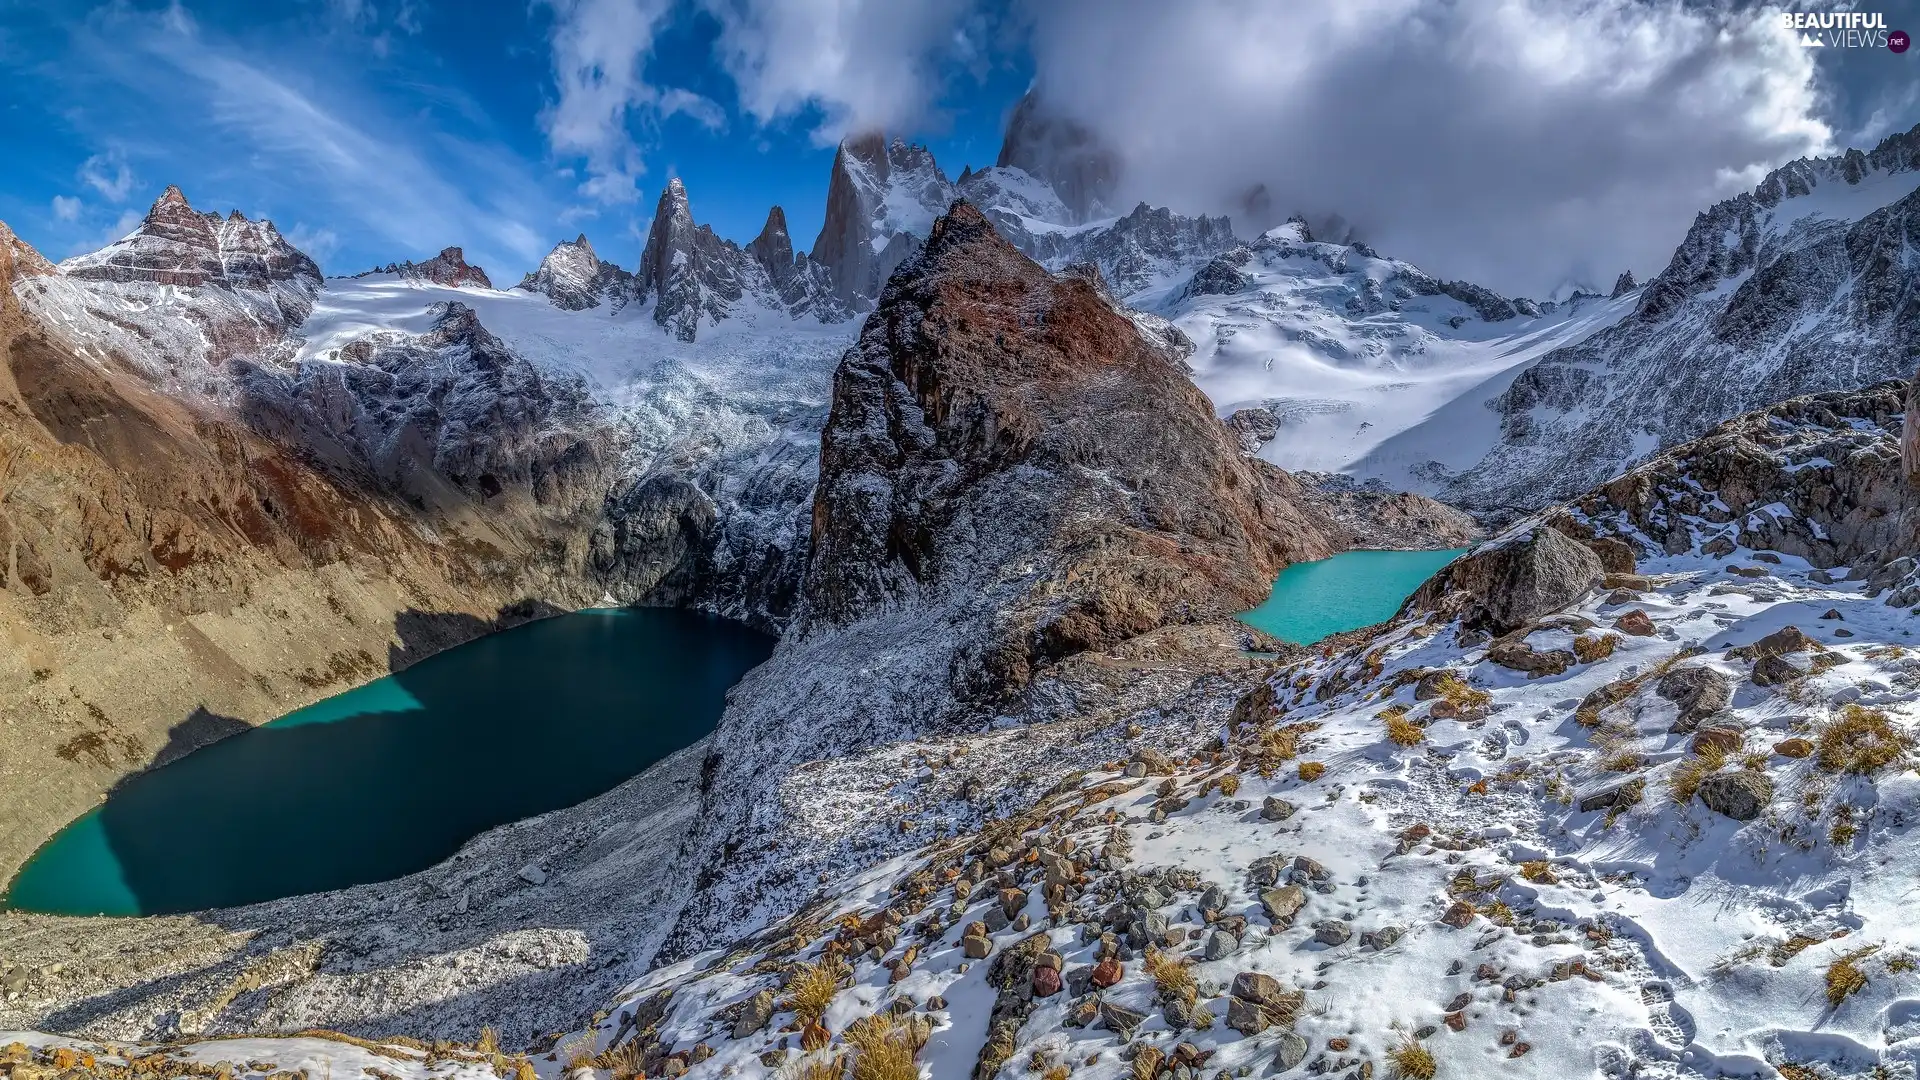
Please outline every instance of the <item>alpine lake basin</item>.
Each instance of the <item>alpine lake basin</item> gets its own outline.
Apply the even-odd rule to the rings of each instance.
[[[487,829],[588,800],[707,735],[719,722],[728,689],[772,652],[773,638],[713,615],[670,609],[595,609],[538,621],[474,640],[123,781],[101,805],[66,827],[36,853],[0,898],[0,907],[60,915],[144,916],[230,907],[387,880],[429,868]],[[1391,618],[1407,595],[1464,549],[1429,551],[1352,551],[1283,569],[1268,599],[1241,619],[1276,638],[1302,645]]]
[[[1242,621],[1278,639],[1300,645],[1311,645],[1330,635],[1375,624],[1392,618],[1406,598],[1433,574],[1467,549],[1420,550],[1353,550],[1318,561],[1292,564],[1281,571],[1266,602],[1240,616]]]
[[[728,688],[770,655],[775,639],[734,622],[697,612],[663,609],[594,609],[528,623],[445,650],[402,670],[227,738],[121,782],[102,803],[44,844],[0,896],[0,907],[51,914],[141,916],[230,907],[395,878],[429,868],[487,829],[589,800],[709,734],[719,722]]]

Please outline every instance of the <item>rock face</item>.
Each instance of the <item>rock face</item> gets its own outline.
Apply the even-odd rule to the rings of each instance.
[[[738,248],[717,236],[709,227],[694,224],[684,184],[674,177],[661,193],[636,279],[639,295],[654,297],[653,320],[683,341],[693,341],[703,318],[711,324],[723,320],[747,292],[742,272],[745,260]]]
[[[1521,628],[1580,599],[1603,578],[1602,562],[1588,547],[1541,523],[1526,523],[1447,565],[1409,598],[1401,612],[1434,611],[1460,616],[1465,626],[1502,634]]]
[[[1667,267],[1646,285],[1631,316],[1577,345],[1553,351],[1518,377],[1493,405],[1501,417],[1501,441],[1477,466],[1449,481],[1443,492],[1449,500],[1476,507],[1535,506],[1576,496],[1656,450],[1697,437],[1730,416],[1799,394],[1842,389],[1911,374],[1920,337],[1920,307],[1912,288],[1920,263],[1920,127],[1885,139],[1873,152],[1794,162],[1773,172],[1755,189],[1700,213]]]
[[[1087,262],[1097,265],[1114,291],[1123,296],[1136,292],[1159,278],[1236,246],[1237,242],[1227,217],[1189,217],[1141,203],[1107,228],[1088,233],[1078,242],[1064,248],[1058,257],[1074,262]]]
[[[1121,176],[1121,158],[1082,124],[1051,112],[1035,91],[1029,91],[1018,103],[1010,117],[995,166],[1017,169],[1049,186],[1078,223],[1107,215]]]
[[[933,227],[925,248],[896,273],[836,374],[810,525],[812,543],[798,612],[774,657],[737,687],[717,738],[721,747],[697,849],[732,854],[710,872],[730,884],[724,896],[690,907],[670,948],[691,948],[727,923],[736,902],[801,878],[795,850],[772,860],[766,841],[789,827],[806,832],[810,851],[863,828],[858,821],[823,822],[782,793],[799,761],[898,738],[978,727],[997,715],[1057,720],[1061,700],[1158,693],[1154,680],[1131,677],[1102,690],[1085,681],[1112,656],[1181,656],[1189,635],[1207,636],[1267,595],[1274,574],[1289,561],[1325,557],[1348,542],[1342,527],[1301,505],[1301,489],[1288,475],[1245,456],[1161,339],[1146,334],[1083,277],[1055,277],[1011,247],[977,209],[961,201]]]
[[[1006,243],[978,211],[963,201],[938,224],[925,256],[893,283],[837,377],[834,410],[823,439],[822,480],[814,510],[814,548],[806,593],[808,624],[847,623],[885,605],[941,589],[953,553],[938,541],[975,520],[1030,521],[1039,528],[1020,532],[1093,564],[1125,565],[1128,552],[1164,548],[1157,536],[1186,538],[1187,549],[1169,557],[1169,576],[1117,580],[1112,591],[1057,592],[1030,614],[1019,636],[994,647],[993,680],[1021,686],[1031,669],[1068,652],[1105,645],[1166,622],[1219,618],[1264,595],[1279,568],[1312,552],[1331,551],[1330,523],[1296,509],[1303,493],[1289,476],[1245,458],[1175,362],[1080,280],[1053,278]],[[1088,487],[1076,473],[1102,472],[1110,481]]]
[[[811,251],[811,260],[824,268],[832,283],[834,297],[852,310],[864,310],[871,306],[894,269],[907,259],[925,239],[935,218],[943,212],[956,193],[928,149],[875,134],[844,140],[838,147],[829,182],[825,221]]]
[[[555,306],[567,310],[575,311],[607,305],[612,311],[618,312],[634,294],[633,274],[598,257],[585,235],[581,233],[575,241],[560,243],[543,259],[539,268],[524,278],[518,288],[546,295]]]
[[[1308,503],[1349,529],[1361,546],[1414,550],[1464,547],[1484,538],[1486,530],[1471,516],[1455,508],[1415,494],[1393,491],[1377,480],[1364,482],[1336,474],[1297,472],[1292,475],[1302,484]],[[1227,419],[1227,426],[1241,435],[1245,446],[1248,423],[1243,418],[1255,410],[1242,410]]]
[[[367,273],[392,273],[408,279],[451,287],[474,286],[491,289],[492,283],[482,268],[466,264],[462,248],[450,245],[435,256],[419,263],[411,262],[392,263]]]
[[[1609,298],[1612,299],[1621,297],[1631,292],[1639,286],[1630,271],[1623,271],[1616,280]]]

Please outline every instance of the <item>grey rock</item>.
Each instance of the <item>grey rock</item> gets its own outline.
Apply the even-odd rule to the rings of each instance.
[[[1203,959],[1210,961],[1220,960],[1230,955],[1239,948],[1238,938],[1222,930],[1214,930],[1207,935],[1203,949]]]
[[[1763,813],[1773,794],[1773,784],[1766,774],[1747,770],[1713,774],[1701,783],[1697,792],[1698,798],[1711,809],[1735,820],[1748,821],[1756,819]]]
[[[1280,1034],[1275,1041],[1275,1056],[1274,1063],[1275,1071],[1284,1073],[1298,1067],[1308,1054],[1310,1047],[1306,1039],[1294,1032],[1288,1031]]]
[[[1130,1039],[1133,1033],[1147,1018],[1147,1014],[1130,1008],[1110,1000],[1103,1000],[1099,1006],[1099,1016],[1104,1027],[1113,1032],[1123,1041]]]
[[[730,1033],[733,1039],[744,1039],[759,1031],[767,1025],[775,1010],[775,996],[771,990],[763,989],[745,1001]]]
[[[1516,630],[1579,600],[1602,580],[1602,561],[1587,546],[1546,525],[1536,525],[1499,538],[1452,562],[1420,587],[1401,609],[1403,613],[1433,611],[1459,616],[1467,627],[1501,634]]]
[[[1314,941],[1333,947],[1345,945],[1353,938],[1353,930],[1349,924],[1339,920],[1322,920],[1314,924]]]
[[[1303,889],[1294,885],[1288,885],[1261,893],[1260,901],[1268,916],[1277,926],[1286,923],[1304,907],[1307,901],[1307,895]]]
[[[1282,821],[1292,817],[1297,810],[1296,806],[1287,800],[1274,796],[1268,796],[1263,800],[1262,811],[1262,816],[1265,820],[1274,821]]]
[[[1655,685],[1655,691],[1659,696],[1675,703],[1681,710],[1671,730],[1682,733],[1694,730],[1702,720],[1726,708],[1732,701],[1732,680],[1721,671],[1702,665],[1693,665],[1673,669],[1661,676]]]

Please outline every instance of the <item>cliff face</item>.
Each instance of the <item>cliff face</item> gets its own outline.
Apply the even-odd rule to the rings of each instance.
[[[757,903],[790,904],[820,868],[912,840],[877,834],[871,815],[822,815],[823,787],[866,782],[832,768],[827,776],[802,763],[857,758],[897,742],[1023,722],[1034,756],[1078,753],[1102,718],[1154,706],[1197,679],[1234,680],[1254,634],[1229,618],[1265,599],[1277,570],[1293,560],[1322,558],[1349,545],[1346,530],[1311,508],[1292,477],[1247,456],[1182,369],[1178,346],[1123,314],[1084,276],[1054,277],[1006,242],[978,210],[961,201],[933,226],[924,249],[896,272],[836,373],[811,520],[812,543],[797,616],[777,652],[734,691],[709,764],[699,828],[686,847],[716,891],[690,905],[669,949],[694,949]]]
[[[926,237],[932,222],[953,198],[956,191],[927,148],[873,134],[843,141],[837,152],[830,177],[825,218],[811,253],[812,261],[826,269],[836,298],[843,304],[857,310],[870,306],[896,267],[903,263]]]

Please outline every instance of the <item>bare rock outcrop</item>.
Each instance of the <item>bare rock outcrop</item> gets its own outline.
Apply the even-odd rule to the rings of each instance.
[[[395,274],[405,279],[451,287],[473,286],[492,289],[492,283],[482,268],[465,262],[463,248],[450,245],[432,258],[419,262],[407,261],[389,264],[366,273],[384,273]]]
[[[1603,579],[1602,561],[1591,549],[1555,528],[1535,522],[1521,526],[1454,561],[1421,586],[1403,607],[1403,612],[1432,611],[1459,616],[1466,627],[1502,634],[1530,625],[1539,618],[1576,602]]]

